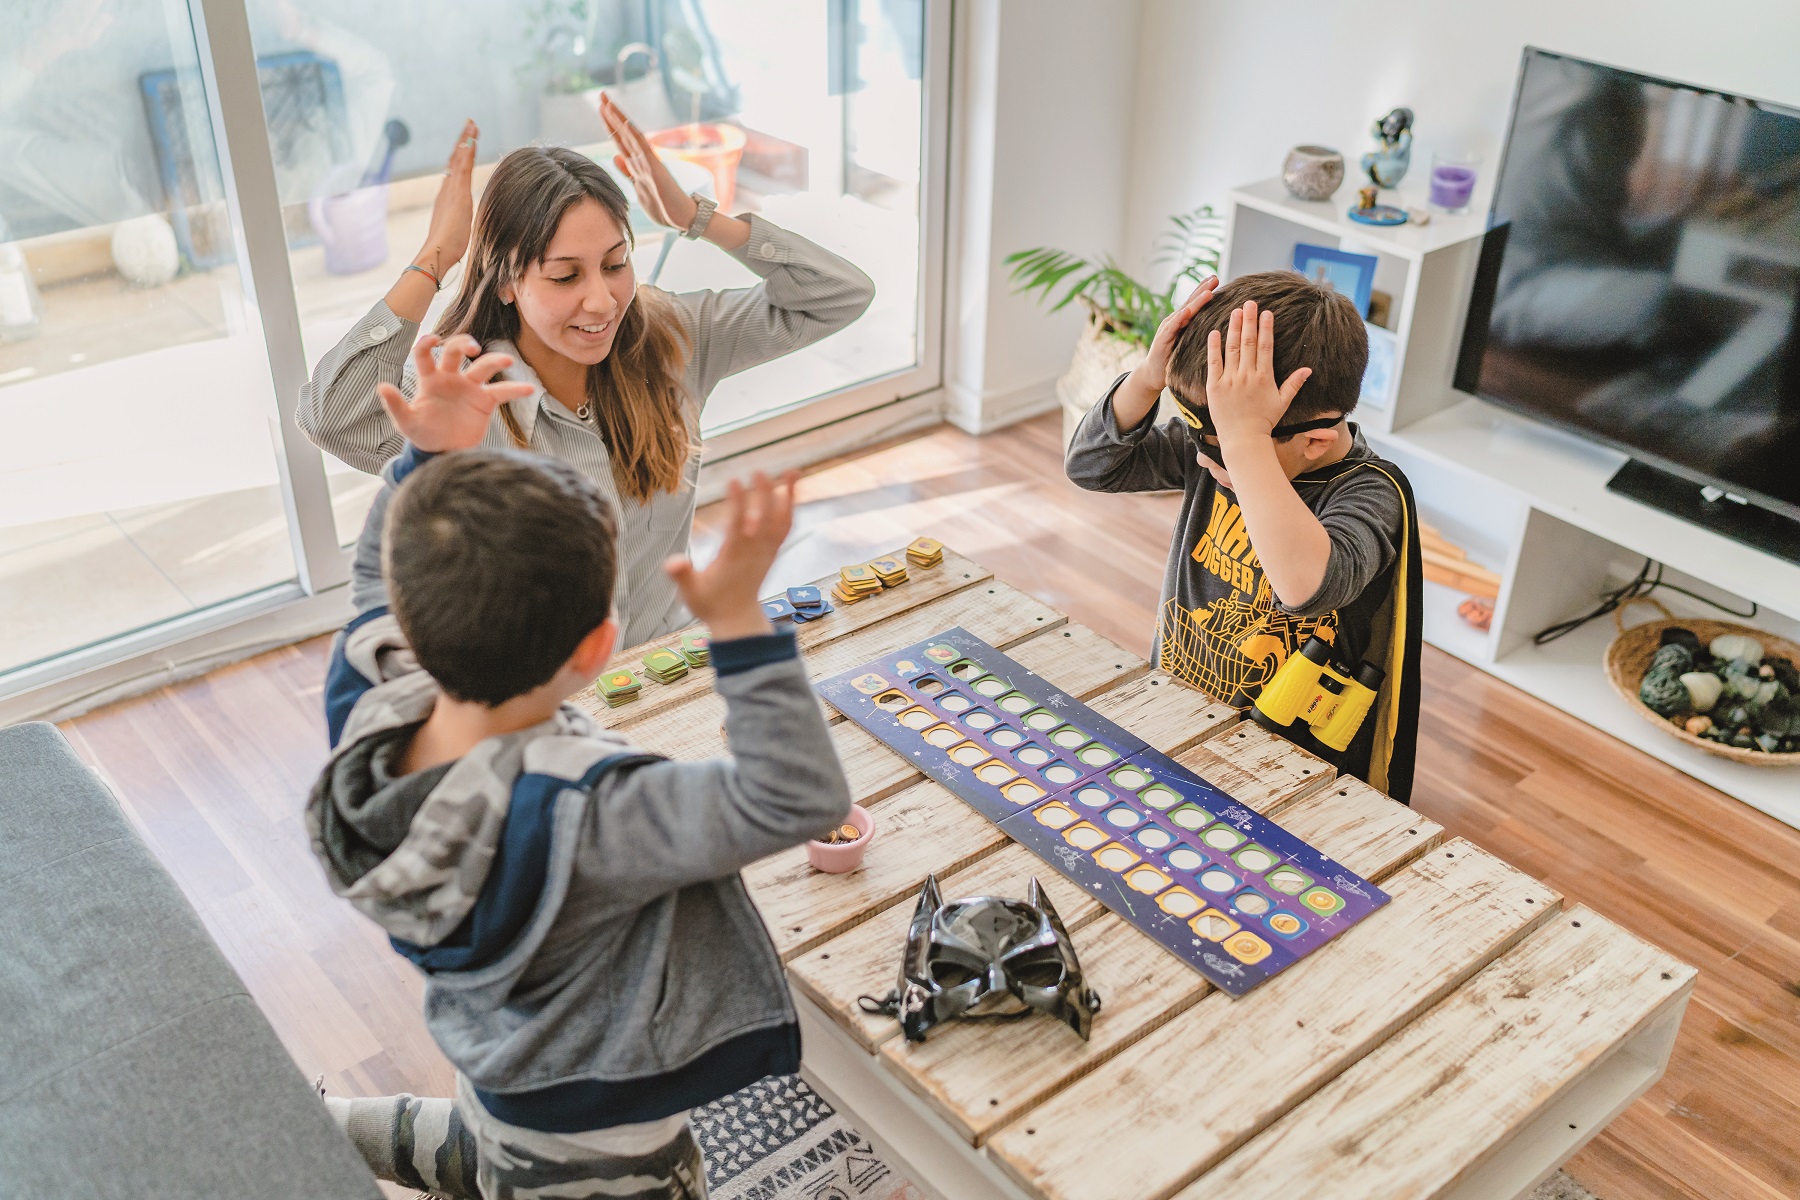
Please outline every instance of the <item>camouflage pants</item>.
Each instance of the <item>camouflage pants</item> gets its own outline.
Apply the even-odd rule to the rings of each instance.
[[[327,1099],[334,1116],[378,1178],[440,1195],[475,1200],[560,1200],[604,1196],[609,1200],[705,1200],[707,1192],[701,1155],[684,1113],[658,1122],[573,1134],[558,1134],[525,1129],[498,1121],[483,1109],[466,1080],[459,1076],[456,1100],[405,1095],[353,1100]]]

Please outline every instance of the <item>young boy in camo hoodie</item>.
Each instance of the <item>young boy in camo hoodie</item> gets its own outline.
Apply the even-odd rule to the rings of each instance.
[[[333,753],[309,797],[306,818],[314,849],[334,890],[387,931],[394,948],[425,972],[425,1022],[458,1074],[455,1099],[392,1097],[326,1101],[374,1171],[391,1181],[452,1196],[698,1200],[707,1188],[687,1112],[766,1076],[797,1071],[801,1044],[780,961],[737,872],[747,864],[830,831],[848,814],[849,790],[791,633],[773,633],[756,596],[792,521],[792,480],[732,488],[723,547],[705,571],[674,559],[669,568],[690,610],[710,627],[712,661],[733,754],[695,763],[661,760],[563,701],[597,677],[614,650],[615,521],[609,504],[588,479],[565,465],[521,452],[468,450],[469,410],[490,412],[506,385],[486,385],[499,366],[483,358],[454,380],[388,406],[410,445],[389,467],[357,554],[355,594],[393,600],[358,612],[335,644],[325,692]]]

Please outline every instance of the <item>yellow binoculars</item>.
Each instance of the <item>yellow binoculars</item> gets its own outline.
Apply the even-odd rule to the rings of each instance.
[[[1313,635],[1298,654],[1290,656],[1265,685],[1253,704],[1252,718],[1260,725],[1305,747],[1311,741],[1338,752],[1344,751],[1355,737],[1372,706],[1386,673],[1379,666],[1365,660],[1354,679],[1337,669],[1331,660],[1332,648],[1329,642]]]

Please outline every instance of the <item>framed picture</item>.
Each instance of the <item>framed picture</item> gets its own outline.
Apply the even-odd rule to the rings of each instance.
[[[1293,264],[1295,270],[1317,282],[1327,283],[1352,300],[1361,316],[1367,319],[1370,311],[1372,285],[1378,261],[1375,256],[1347,252],[1322,246],[1300,243],[1295,246]]]

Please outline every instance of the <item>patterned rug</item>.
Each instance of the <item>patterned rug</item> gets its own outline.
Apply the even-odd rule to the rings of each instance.
[[[798,1077],[769,1078],[724,1099],[694,1110],[692,1122],[706,1162],[711,1200],[925,1200],[924,1193],[879,1158],[865,1138]]]
[[[727,1098],[695,1110],[692,1121],[706,1161],[711,1200],[925,1200],[924,1194],[909,1180],[885,1164],[862,1135],[796,1076],[766,1079]],[[1595,1195],[1560,1170],[1534,1192],[1531,1200],[1600,1200]]]

